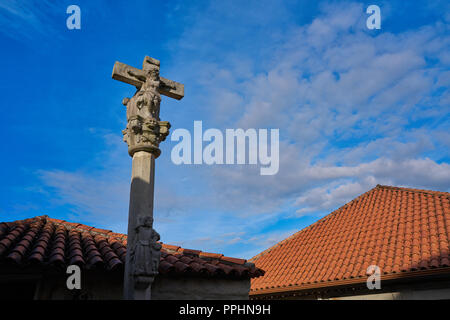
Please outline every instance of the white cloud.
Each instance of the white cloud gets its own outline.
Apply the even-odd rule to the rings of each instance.
[[[445,163],[439,164],[429,159],[420,159],[397,161],[380,158],[369,163],[365,163],[354,167],[336,167],[320,168],[316,167],[312,168],[311,178],[314,179],[314,177],[328,181],[330,177],[334,180],[321,186],[309,190],[297,198],[295,204],[301,208],[296,211],[300,214],[309,214],[317,212],[328,212],[339,207],[378,184],[409,187],[421,189],[425,189],[448,190],[450,178],[450,165]]]
[[[57,28],[52,21],[62,20],[60,30],[64,30],[65,26],[64,22],[66,14],[65,11],[66,7],[61,6],[49,0],[33,0],[29,1],[11,0],[2,0],[0,3],[0,32],[17,40],[37,38],[35,36],[54,37],[60,37],[61,35]]]
[[[259,177],[254,169],[222,167],[214,169],[214,190],[220,190],[217,202],[234,210],[257,213],[272,212],[289,201],[303,197],[316,188],[330,189],[332,180],[335,191],[325,194],[327,205],[320,206],[328,209],[351,198],[379,183],[446,190],[450,187],[447,163],[439,163],[426,155],[435,149],[448,125],[428,126],[425,120],[431,117],[439,118],[449,109],[435,110],[436,103],[445,103],[446,96],[437,91],[445,82],[446,60],[428,66],[427,60],[440,58],[450,39],[440,23],[398,34],[392,34],[386,31],[375,37],[367,33],[361,20],[363,10],[360,4],[324,6],[324,13],[316,18],[311,24],[299,27],[285,35],[285,42],[281,44],[265,70],[248,76],[238,85],[231,85],[246,100],[238,102],[243,111],[235,123],[235,127],[278,127],[283,140],[280,149],[280,172],[275,177]],[[226,82],[211,82],[212,86],[229,86],[233,81],[228,77]],[[448,155],[447,151],[441,148],[439,159]],[[341,196],[344,187],[349,196]],[[416,128],[408,128],[414,120]]]

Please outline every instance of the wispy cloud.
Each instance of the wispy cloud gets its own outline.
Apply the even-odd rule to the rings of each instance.
[[[58,36],[59,32],[57,32],[58,27],[55,25],[55,21],[61,21],[59,29],[64,31],[66,14],[66,7],[61,3],[57,3],[53,1],[45,0],[33,0],[29,1],[11,0],[4,0],[0,2],[0,31],[5,35],[13,38],[17,40],[26,39],[30,39],[43,36],[48,37]]]

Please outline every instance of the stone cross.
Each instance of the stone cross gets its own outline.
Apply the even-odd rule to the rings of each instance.
[[[127,128],[123,130],[124,140],[128,145],[128,152],[132,159],[132,175],[130,196],[126,261],[124,279],[124,299],[131,300],[149,300],[151,296],[151,286],[158,271],[161,245],[157,241],[161,238],[153,228],[154,175],[155,167],[155,160],[160,154],[159,143],[164,140],[169,133],[170,123],[159,119],[161,94],[179,100],[184,97],[184,85],[159,76],[160,62],[147,56],[144,60],[142,69],[138,69],[119,62],[114,63],[112,78],[135,86],[137,90],[133,97],[123,99],[123,103],[127,109]]]

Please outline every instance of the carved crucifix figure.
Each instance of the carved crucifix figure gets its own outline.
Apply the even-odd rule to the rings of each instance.
[[[161,94],[179,100],[184,97],[184,85],[159,76],[160,62],[147,56],[144,60],[142,69],[138,69],[119,62],[114,63],[112,78],[133,85],[138,89],[133,97],[123,99],[123,103],[127,108],[127,127],[123,130],[124,140],[128,145],[128,152],[133,159],[132,164],[132,177],[130,197],[126,261],[124,279],[124,299],[151,299],[151,286],[158,271],[161,245],[158,243],[159,235],[153,228],[154,171],[155,167],[155,160],[160,154],[159,143],[164,141],[169,132],[170,123],[166,121],[161,121],[159,116],[160,110]]]

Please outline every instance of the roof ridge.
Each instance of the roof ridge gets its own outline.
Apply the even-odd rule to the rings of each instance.
[[[84,224],[79,223],[75,223],[60,219],[57,219],[51,218],[47,216],[47,221],[49,221],[57,225],[62,225],[67,228],[73,230],[75,230],[81,232],[87,232],[91,234],[92,235],[100,235],[104,236],[108,238],[112,238],[117,239],[124,240],[128,237],[126,236],[128,235],[120,233],[116,233],[111,230],[103,229],[94,227]]]
[[[104,272],[113,272],[113,276],[119,276],[125,266],[127,249],[124,241],[107,239],[104,237],[91,234],[92,227],[77,223],[71,223],[64,220],[50,218],[46,216],[37,216],[30,218],[8,222],[0,222],[0,267],[6,266],[20,269],[31,267],[37,272],[64,272],[64,268],[69,265],[77,265],[84,270],[92,270]],[[198,255],[198,250],[183,249],[177,246],[172,247],[178,251],[172,252],[162,250],[158,271],[161,275],[189,277],[193,276],[238,279],[248,279],[263,275],[264,271],[255,267],[253,263],[247,263],[245,259],[230,258],[220,254]],[[106,236],[112,236],[107,229]]]
[[[379,184],[375,187],[379,188],[395,190],[407,191],[412,192],[423,193],[436,195],[434,194],[440,194],[450,196],[450,193],[448,192],[432,190],[420,189],[405,187],[391,186],[385,185],[381,185]]]
[[[277,291],[303,290],[322,287],[323,284],[336,286],[356,278],[366,277],[368,265],[378,265],[384,274],[392,277],[392,279],[400,279],[414,271],[426,270],[433,273],[436,268],[446,268],[446,273],[450,272],[450,262],[446,248],[447,238],[430,238],[429,234],[446,234],[446,222],[450,216],[450,194],[445,192],[378,185],[373,184],[371,189],[314,223],[250,259],[258,267],[266,270],[266,277],[252,281],[252,293],[258,295]],[[424,244],[423,248],[417,252],[416,243]],[[440,240],[444,241],[443,248],[440,244]]]
[[[263,251],[250,259],[248,261],[254,262],[261,257],[276,248],[295,237],[300,233],[304,231],[308,230],[316,225],[316,224],[321,223],[332,216],[336,215],[348,206],[357,201],[362,197],[371,192],[377,189],[387,189],[404,191],[421,193],[430,194],[434,195],[439,194],[450,196],[450,193],[446,192],[430,190],[409,188],[407,187],[402,187],[392,186],[377,184],[376,186],[348,202],[337,209],[331,212],[315,222],[296,232],[290,236],[278,242],[271,247]]]
[[[127,239],[127,234],[120,233],[116,233],[111,230],[109,230],[92,227],[88,225],[79,223],[75,223],[60,219],[51,218],[47,215],[43,215],[41,216],[37,216],[30,218],[13,221],[15,223],[25,222],[26,223],[40,219],[46,222],[50,222],[56,225],[61,225],[70,230],[75,230],[84,233],[88,233],[92,235],[100,235],[117,240],[126,241]],[[181,253],[189,255],[195,255],[204,259],[217,259],[226,264],[238,264],[251,266],[253,263],[245,259],[226,256],[224,254],[208,252],[186,248],[176,245],[167,244],[160,242],[165,250],[170,254],[179,254]]]
[[[317,225],[317,224],[321,223],[325,221],[331,217],[339,213],[345,208],[353,203],[357,201],[362,197],[366,195],[380,187],[380,185],[378,185],[373,188],[361,194],[357,197],[321,218],[315,222],[311,224],[296,232],[290,236],[279,242],[255,256],[248,260],[251,262],[254,262],[261,257],[276,248],[295,237],[300,233],[310,229]]]

